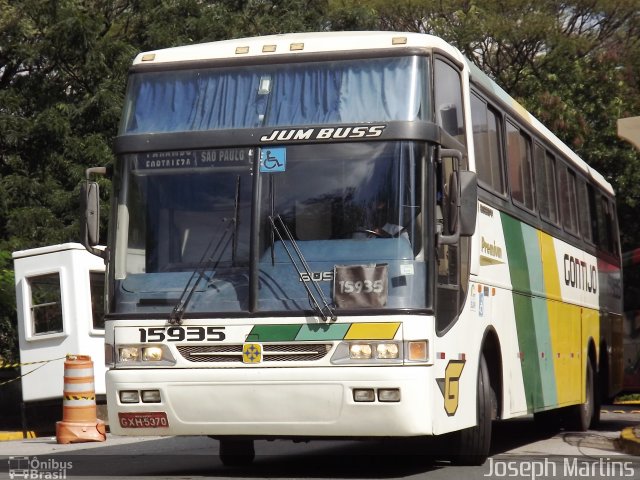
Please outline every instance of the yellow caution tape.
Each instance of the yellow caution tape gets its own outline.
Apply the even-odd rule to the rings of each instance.
[[[31,371],[19,376],[3,382],[0,382],[0,386],[2,386],[17,380],[27,375],[36,371],[42,367],[46,364],[54,361],[61,360],[66,358],[67,356],[48,360],[30,362],[18,363],[0,363],[0,369],[16,368],[20,366],[24,366],[40,364],[40,366]]]
[[[10,363],[0,362],[0,369],[7,369],[16,368],[22,366],[32,365],[52,362],[53,361],[64,359],[67,358],[65,357],[67,356],[48,360],[30,362],[18,363]]]

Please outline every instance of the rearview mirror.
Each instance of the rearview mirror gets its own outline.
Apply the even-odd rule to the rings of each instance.
[[[446,186],[444,211],[447,212],[445,226],[446,233],[438,233],[437,238],[438,245],[449,245],[456,244],[461,236],[465,237],[472,236],[475,232],[477,209],[477,177],[475,172],[468,171],[459,169],[462,159],[462,154],[459,150],[441,149],[439,157],[441,163],[443,158],[449,157],[453,159],[453,170],[450,174]]]
[[[99,201],[99,186],[97,182],[87,181],[81,185],[81,197],[82,213],[83,217],[81,223],[81,238],[84,246],[87,248],[95,246],[99,243],[99,231],[100,223],[99,212],[100,208]]]
[[[475,233],[477,212],[477,176],[475,172],[467,171],[459,171],[460,192],[459,229],[460,236],[471,236]]]

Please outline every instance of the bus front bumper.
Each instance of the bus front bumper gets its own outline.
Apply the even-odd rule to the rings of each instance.
[[[106,375],[108,412],[111,432],[120,435],[173,435],[250,436],[255,438],[316,437],[364,437],[429,435],[433,433],[431,411],[434,404],[432,394],[438,389],[429,366],[406,366],[360,367],[281,368],[195,369],[135,369],[109,370]],[[120,394],[128,391],[128,401],[135,401],[135,392],[159,391],[159,401],[150,402],[122,403]],[[354,391],[373,391],[373,400],[355,401]],[[383,396],[391,390],[391,401]],[[394,399],[397,388],[400,400]]]

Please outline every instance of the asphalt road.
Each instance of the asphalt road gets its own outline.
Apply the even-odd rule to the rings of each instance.
[[[172,479],[221,478],[246,479],[262,478],[305,479],[457,479],[520,478],[525,479],[578,478],[599,479],[640,478],[640,457],[631,457],[616,451],[616,441],[622,428],[640,424],[640,413],[603,413],[600,429],[582,433],[567,432],[545,433],[537,429],[531,418],[518,419],[494,424],[493,447],[490,459],[481,467],[459,467],[451,465],[439,455],[429,455],[437,451],[442,442],[438,438],[427,442],[355,441],[315,441],[307,443],[294,443],[290,441],[256,441],[256,459],[251,466],[239,468],[223,467],[218,458],[218,442],[207,437],[119,437],[111,435],[105,443],[89,443],[59,446],[52,437],[0,443],[0,479],[10,478],[10,466],[15,478],[52,478],[149,478]]]

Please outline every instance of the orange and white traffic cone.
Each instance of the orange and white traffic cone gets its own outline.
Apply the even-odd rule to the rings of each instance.
[[[56,435],[57,443],[63,444],[93,441],[106,441],[105,423],[97,418],[97,413],[95,393],[93,363],[90,356],[84,355],[67,355],[64,367],[63,420],[56,423]]]

